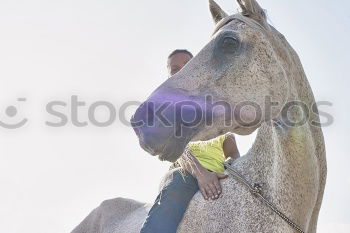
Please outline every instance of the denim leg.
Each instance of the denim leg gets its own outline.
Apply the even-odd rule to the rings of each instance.
[[[192,175],[185,171],[184,174],[180,174],[179,169],[175,169],[170,179],[159,194],[156,199],[150,211],[142,228],[140,233],[176,233],[178,225],[180,223],[189,203],[194,195],[199,189],[197,181]]]

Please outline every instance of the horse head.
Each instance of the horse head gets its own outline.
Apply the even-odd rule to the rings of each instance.
[[[238,14],[230,15],[226,14],[214,1],[210,0],[210,10],[216,26],[210,40],[200,52],[180,71],[160,85],[136,111],[131,120],[133,128],[138,136],[141,147],[153,155],[159,155],[160,160],[175,161],[182,155],[189,141],[208,139],[229,131],[241,135],[251,134],[265,122],[278,118],[284,105],[290,97],[291,83],[289,74],[294,73],[298,64],[292,61],[292,56],[294,52],[285,39],[278,31],[268,24],[265,12],[255,0],[237,0],[241,10]]]

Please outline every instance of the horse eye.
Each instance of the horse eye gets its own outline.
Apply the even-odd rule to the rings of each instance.
[[[225,37],[222,42],[222,49],[223,47],[224,51],[229,52],[235,52],[239,44],[239,42],[236,38],[232,37]]]

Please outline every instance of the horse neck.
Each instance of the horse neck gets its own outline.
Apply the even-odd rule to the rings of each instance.
[[[315,225],[322,199],[326,176],[326,163],[324,141],[321,128],[313,125],[312,122],[320,122],[318,114],[316,110],[304,125],[297,127],[288,127],[282,123],[277,125],[272,122],[266,122],[259,128],[256,139],[250,151],[238,161],[235,166],[250,182],[259,182],[263,184],[263,194],[274,203],[276,204],[281,211],[294,220],[302,226],[306,227],[313,224]],[[293,101],[297,100],[305,103],[309,110],[314,109],[314,97],[298,56],[282,35],[275,31],[279,41],[281,42],[276,44],[276,50],[281,58],[281,64],[285,69],[289,80],[290,90],[288,101]],[[295,111],[292,117],[298,118],[302,117],[305,112]],[[280,116],[278,123],[284,122]]]
[[[277,124],[271,121],[262,124],[258,131],[256,139],[246,158],[242,158],[241,171],[251,182],[259,182],[263,184],[263,194],[274,203],[278,204],[280,210],[304,226],[308,226],[314,213],[315,206],[323,192],[324,186],[323,174],[325,173],[325,158],[323,137],[321,129],[312,125],[311,122],[318,118],[318,114],[310,118],[304,125],[297,127],[288,127],[283,124]],[[296,112],[296,118],[300,117],[300,113]]]
[[[322,199],[325,183],[326,168],[325,155],[324,151],[320,153],[324,145],[320,142],[316,144],[319,140],[314,140],[313,136],[321,133],[319,129],[311,130],[308,124],[301,127],[286,129],[270,124],[264,123],[259,130],[255,141],[244,162],[239,167],[241,173],[245,175],[250,182],[259,182],[263,184],[263,194],[285,214],[304,228],[312,224],[316,221]]]
[[[308,168],[304,166],[309,164],[318,163],[315,151],[315,144],[313,139],[313,135],[308,124],[300,127],[286,128],[282,125],[276,125],[275,123],[269,122],[262,125],[258,131],[256,139],[250,151],[250,157],[259,170],[262,170],[271,175],[272,181],[276,184],[280,181],[280,177],[284,176],[288,177],[291,173],[300,172],[308,172]]]
[[[289,90],[287,102],[295,101],[303,103],[306,109],[302,109],[298,108],[288,111],[288,117],[297,122],[303,119],[307,119],[303,125],[298,127],[289,127],[283,122],[287,122],[281,116],[277,119],[278,125],[271,122],[264,123],[258,131],[256,140],[251,150],[251,159],[257,164],[257,168],[266,171],[270,176],[271,185],[276,185],[276,188],[290,185],[284,180],[296,179],[291,174],[299,174],[299,176],[307,175],[311,172],[317,173],[325,171],[325,152],[323,135],[320,127],[314,125],[315,122],[320,122],[318,113],[313,93],[306,76],[298,55],[283,36],[276,29],[273,35],[276,39],[275,50],[280,58],[281,65],[286,72],[289,85]],[[303,179],[297,179],[295,185],[299,182],[303,182]],[[306,110],[311,114],[307,114]]]

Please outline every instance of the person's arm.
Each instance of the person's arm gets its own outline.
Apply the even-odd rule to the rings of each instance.
[[[224,141],[223,146],[224,154],[226,159],[230,159],[233,161],[240,157],[240,155],[236,142],[234,134],[230,133],[230,135],[229,133]]]
[[[184,155],[182,157],[180,163],[183,168],[189,172],[197,179],[199,188],[205,200],[208,200],[209,196],[213,200],[218,198],[222,192],[221,187],[219,180],[219,179],[223,179],[227,177],[227,175],[209,171],[201,165],[197,159],[193,156],[191,152],[187,151],[186,151]]]

